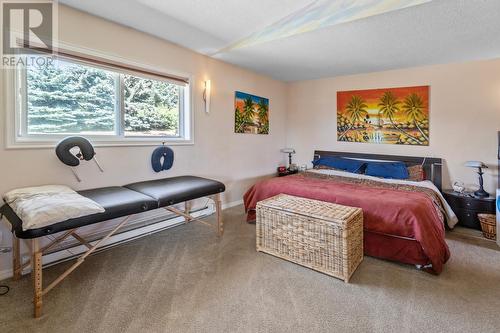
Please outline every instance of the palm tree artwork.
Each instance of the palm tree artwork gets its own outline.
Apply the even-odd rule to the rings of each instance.
[[[359,126],[359,124],[368,114],[366,110],[367,106],[362,98],[356,95],[353,95],[350,100],[346,107],[346,111],[350,121],[350,124],[347,130],[346,129],[342,135],[340,135],[339,140],[345,136],[354,126]]]
[[[387,91],[383,93],[383,94],[378,105],[380,109],[379,110],[379,114],[389,119],[390,122],[395,129],[402,133],[403,138],[407,138],[412,141],[418,143],[418,139],[417,139],[407,132],[406,132],[399,128],[397,124],[393,121],[396,114],[400,111],[400,107],[401,101],[399,101],[391,91]]]
[[[260,124],[259,130],[259,134],[268,134],[269,130],[269,109],[268,100],[263,98],[261,98],[258,104],[258,112],[259,126]]]
[[[389,118],[390,122],[394,125],[394,123],[393,119],[396,113],[400,110],[399,106],[401,103],[394,95],[391,91],[387,91],[383,93],[383,94],[378,105],[380,108],[379,110],[381,114],[385,117]],[[380,117],[379,120],[381,119]]]
[[[413,145],[429,145],[429,86],[419,86],[417,87],[409,87],[350,91],[337,92],[337,141]]]
[[[269,134],[269,99],[236,91],[235,96],[235,133],[267,134]]]
[[[427,136],[425,131],[421,127],[421,122],[425,120],[424,112],[423,111],[424,107],[424,103],[419,95],[413,93],[406,97],[403,108],[405,113],[409,120],[413,123],[420,133],[425,140],[429,140],[428,136]]]
[[[251,97],[247,97],[244,101],[243,113],[243,117],[246,124],[251,124],[254,122],[254,118],[255,114],[253,102]]]

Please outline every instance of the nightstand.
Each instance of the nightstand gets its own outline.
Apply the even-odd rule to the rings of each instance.
[[[294,174],[296,174],[300,171],[296,170],[292,171],[288,170],[284,173],[277,173],[277,176],[280,177],[286,176]]]
[[[495,200],[497,200],[493,197],[482,198],[469,196],[469,195],[457,193],[452,190],[444,190],[443,195],[457,216],[459,220],[458,224],[465,227],[481,230],[480,223],[477,216],[478,213],[485,213],[496,214]]]

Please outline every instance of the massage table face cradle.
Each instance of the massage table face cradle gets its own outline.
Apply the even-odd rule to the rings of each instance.
[[[83,263],[86,258],[95,251],[108,239],[125,225],[134,214],[124,216],[122,221],[112,230],[105,236],[92,245],[77,233],[78,226],[74,228],[67,230],[50,243],[42,248],[40,246],[38,237],[27,239],[31,254],[31,260],[22,265],[20,250],[20,238],[16,237],[16,233],[13,229],[13,276],[14,280],[20,279],[24,268],[31,265],[32,269],[31,273],[32,277],[34,294],[33,300],[34,306],[34,317],[37,318],[41,316],[42,312],[42,297],[50,291],[79,266]],[[70,236],[79,241],[83,245],[89,249],[77,258],[76,262],[52,282],[44,289],[42,282],[42,256],[55,246]],[[225,189],[224,184],[219,183],[218,193],[207,195],[213,199],[215,206],[215,211],[217,222],[216,227],[216,231],[218,238],[222,236],[224,230],[221,215],[222,208],[220,195]],[[185,218],[185,223],[192,221],[197,221],[211,227],[213,226],[190,215],[191,202],[187,199],[184,203],[184,212],[172,206],[159,207]],[[160,202],[162,198],[150,193],[154,198]],[[211,192],[215,191],[212,188]]]

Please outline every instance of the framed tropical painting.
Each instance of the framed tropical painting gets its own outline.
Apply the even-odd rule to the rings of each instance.
[[[269,99],[237,91],[235,93],[235,133],[265,134],[269,134]]]
[[[407,87],[337,92],[337,141],[372,143],[429,146],[429,86]]]

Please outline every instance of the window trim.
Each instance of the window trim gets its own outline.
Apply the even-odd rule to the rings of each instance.
[[[195,81],[193,75],[166,70],[157,66],[145,65],[123,58],[101,53],[94,50],[78,47],[64,43],[64,48],[68,50],[111,61],[129,65],[133,68],[138,68],[165,73],[172,75],[186,77],[190,82],[181,91],[183,93],[180,99],[180,111],[184,106],[184,112],[180,112],[181,121],[184,125],[179,130],[179,137],[124,136],[124,128],[119,128],[116,135],[85,135],[98,147],[129,146],[152,146],[164,143],[170,145],[194,145],[194,95],[193,90]],[[22,99],[27,99],[26,88],[26,83],[19,87],[19,69],[4,69],[2,77],[4,88],[5,101],[3,107],[5,115],[5,149],[40,148],[53,148],[63,138],[72,134],[61,134],[33,136],[20,132],[27,119],[21,119],[21,115],[26,117],[27,113],[23,109],[27,103]],[[117,98],[115,107],[119,107],[119,110],[123,110],[123,94],[121,91]],[[114,69],[115,73],[135,75],[146,78],[142,73],[127,72],[120,72]],[[107,70],[112,70],[99,65],[90,63],[90,65]],[[117,117],[124,118],[124,112],[118,112]],[[72,59],[68,61],[77,62]]]

